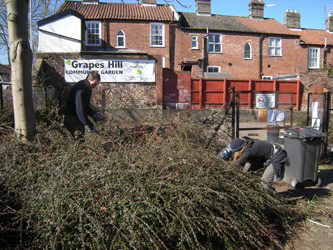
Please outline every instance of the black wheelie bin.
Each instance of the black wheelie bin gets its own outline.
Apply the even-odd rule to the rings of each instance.
[[[312,182],[312,184],[319,186],[321,185],[321,179],[317,176],[320,157],[321,149],[322,142],[326,135],[320,131],[314,129],[309,127],[296,127],[287,129],[281,132],[284,138],[284,148],[288,154],[288,158],[289,162],[286,164],[284,177],[284,181],[288,183],[293,187],[296,188],[298,184]]]

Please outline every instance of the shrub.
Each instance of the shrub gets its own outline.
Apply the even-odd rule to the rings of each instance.
[[[84,142],[80,143],[72,140],[59,124],[51,127],[41,126],[35,142],[27,144],[22,143],[12,136],[10,131],[2,135],[0,150],[0,185],[5,191],[1,202],[9,211],[12,204],[4,201],[10,196],[15,200],[11,212],[18,222],[22,237],[18,237],[16,248],[23,247],[33,249],[127,249],[263,249],[273,247],[282,249],[284,243],[296,222],[305,216],[281,197],[270,195],[263,190],[256,177],[246,176],[226,162],[216,158],[216,148],[206,149],[206,133],[200,125],[190,121],[179,120],[165,123],[128,125],[105,122],[99,134],[87,134]],[[10,242],[6,242],[9,247],[14,245]]]

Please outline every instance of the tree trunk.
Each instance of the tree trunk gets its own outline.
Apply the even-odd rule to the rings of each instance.
[[[25,141],[32,141],[34,138],[36,133],[35,122],[35,118],[32,95],[32,55],[30,45],[28,39],[28,12],[29,0],[5,0],[7,11],[8,30],[10,50],[11,72],[12,89],[14,113],[15,131],[18,136]]]

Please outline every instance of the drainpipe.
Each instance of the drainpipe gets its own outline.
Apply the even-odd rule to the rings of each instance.
[[[209,34],[209,29],[207,26],[207,33],[204,37],[203,35],[202,44],[202,76],[203,78],[206,66],[208,60],[206,54],[207,56],[207,38]]]
[[[169,22],[169,68],[174,70],[174,65],[173,65],[171,56],[175,54],[172,50],[172,44],[173,46],[174,48],[175,42],[172,41],[172,38],[176,36],[173,36],[172,33],[172,29],[173,29],[172,25],[174,22],[174,12],[172,12],[172,21]],[[174,50],[175,52],[175,47]]]
[[[260,80],[262,77],[262,73],[263,75],[262,71],[263,65],[262,52],[263,48],[262,50],[263,45],[262,47],[264,37],[265,36],[261,35],[259,41],[259,55],[258,70],[258,75]]]
[[[325,45],[323,49],[322,58],[322,67],[326,66],[324,65],[325,61],[325,51],[327,47],[327,36],[325,36]]]

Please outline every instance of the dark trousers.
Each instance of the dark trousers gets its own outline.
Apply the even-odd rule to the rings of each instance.
[[[84,136],[85,130],[84,126],[80,121],[77,116],[69,115],[65,115],[64,120],[64,125],[68,130],[70,132],[74,139],[82,139]]]

